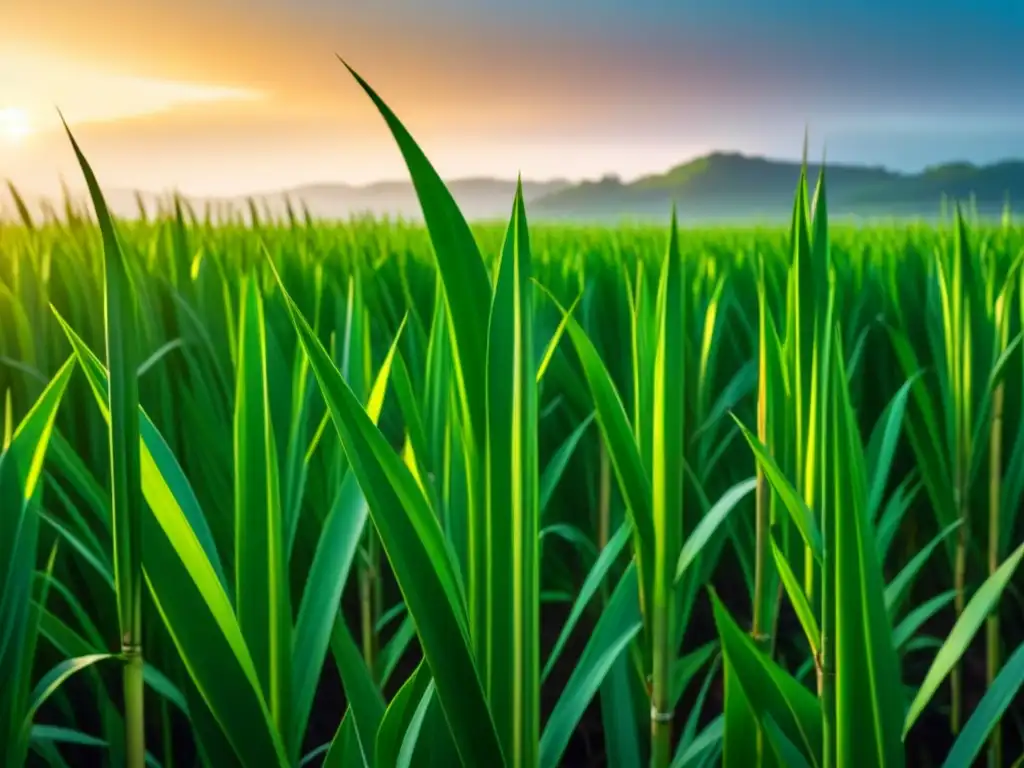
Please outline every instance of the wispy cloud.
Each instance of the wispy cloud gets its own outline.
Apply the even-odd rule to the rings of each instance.
[[[904,164],[1012,152],[1015,139],[1007,133],[997,143],[976,137],[1024,121],[1024,71],[1015,65],[1024,28],[1024,11],[1011,10],[1006,0],[975,0],[969,13],[952,0],[837,0],[825,7],[807,0],[694,0],[678,4],[663,0],[522,0],[345,0],[94,0],[6,0],[0,50],[16,41],[34,59],[0,84],[0,107],[21,107],[36,93],[46,97],[30,109],[52,116],[53,103],[91,127],[81,134],[92,159],[117,183],[227,192],[332,179],[360,181],[404,175],[403,163],[371,105],[333,57],[339,52],[367,77],[401,117],[446,175],[598,176],[609,170],[627,177],[657,171],[708,147],[775,155],[798,156],[805,123],[837,160]],[[886,130],[931,134],[926,153],[871,155],[849,137]],[[59,152],[38,142],[33,154],[24,149],[6,167],[39,178],[53,175]],[[3,93],[13,80],[30,89],[16,98]]]
[[[29,52],[10,50],[0,54],[0,71],[18,73],[20,77],[4,78],[0,83],[0,106],[12,113],[24,116],[34,131],[58,127],[56,108],[60,110],[71,124],[116,121],[169,111],[186,105],[259,100],[264,94],[254,89],[223,86],[200,82],[196,83],[133,75],[110,70],[96,64]]]

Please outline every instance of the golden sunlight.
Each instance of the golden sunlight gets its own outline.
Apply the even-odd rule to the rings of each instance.
[[[0,109],[0,134],[8,141],[23,139],[31,133],[59,128],[58,108],[69,123],[111,122],[169,111],[182,106],[256,100],[262,98],[262,94],[252,90],[123,74],[84,63],[29,51],[14,51],[0,54],[0,70],[18,72],[21,77],[0,82],[0,104],[17,105]]]
[[[0,108],[0,136],[5,141],[12,143],[19,143],[32,133],[32,125],[29,117],[25,110],[14,107]]]

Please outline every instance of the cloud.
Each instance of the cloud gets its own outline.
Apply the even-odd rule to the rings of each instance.
[[[23,113],[35,129],[53,129],[59,127],[56,110],[60,109],[70,124],[114,121],[169,111],[186,105],[259,100],[264,95],[253,89],[224,86],[199,82],[187,82],[126,74],[89,63],[14,49],[0,54],[0,71],[17,73],[17,77],[4,78],[0,83],[0,106]]]
[[[98,110],[94,94],[136,104],[103,107],[109,121],[82,133],[98,163],[116,183],[194,188],[290,185],[322,173],[320,180],[395,177],[404,173],[385,126],[366,97],[333,56],[339,52],[377,89],[435,161],[456,173],[503,173],[517,161],[536,175],[598,175],[607,170],[628,176],[685,159],[693,147],[730,148],[769,154],[798,155],[805,123],[820,137],[886,129],[896,120],[915,129],[937,123],[955,126],[966,112],[976,117],[971,126],[1012,123],[1024,117],[1024,89],[1012,22],[999,29],[991,14],[951,22],[951,0],[936,0],[936,15],[911,14],[912,0],[845,0],[808,14],[806,0],[784,0],[769,6],[745,0],[699,0],[670,6],[663,0],[593,0],[584,11],[578,0],[555,4],[529,0],[497,10],[498,1],[328,0],[99,0],[86,6],[75,0],[5,0],[5,26],[0,29],[0,49],[16,41],[46,66],[76,75],[103,72],[107,86],[67,87],[58,101],[70,118]],[[22,151],[14,167],[52,175],[53,162],[37,142],[35,154]],[[968,141],[957,139],[949,151],[961,151]],[[1002,0],[977,0],[988,8]],[[52,100],[42,106],[52,119]]]

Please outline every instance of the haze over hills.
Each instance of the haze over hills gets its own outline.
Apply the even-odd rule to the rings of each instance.
[[[217,209],[228,208],[239,211],[247,211],[251,199],[260,212],[269,211],[276,216],[285,214],[289,199],[298,213],[304,205],[314,218],[341,219],[367,214],[417,220],[423,218],[412,182],[400,181],[383,181],[364,185],[329,183],[302,186],[274,192],[256,192],[248,196],[225,198],[186,196],[199,214],[208,204]],[[517,181],[484,177],[451,180],[446,184],[469,220],[503,219],[509,215]],[[138,215],[139,199],[149,212],[168,202],[172,193],[137,192],[121,189],[103,189],[108,206],[120,217],[134,217]],[[529,205],[538,199],[571,186],[567,180],[537,181],[523,180],[524,198]],[[38,210],[41,198],[24,190],[18,191],[34,211]],[[0,208],[13,209],[7,188],[0,188]],[[75,198],[85,201],[85,193],[76,191]]]
[[[522,182],[530,218],[592,220],[666,218],[674,201],[682,222],[721,220],[783,220],[789,216],[801,163],[729,152],[715,152],[656,174],[625,182],[614,176],[577,183],[561,180]],[[981,214],[997,214],[1009,199],[1016,207],[1024,198],[1024,160],[1009,160],[985,166],[957,162],[931,167],[919,173],[902,173],[867,165],[825,164],[830,215],[837,216],[890,217],[930,217],[938,215],[943,197],[962,201],[972,197]],[[419,220],[422,214],[411,182],[389,181],[365,185],[321,184],[250,196],[259,210],[281,215],[290,199],[298,210],[304,205],[315,218],[341,219],[364,214]],[[450,180],[447,185],[466,216],[472,220],[503,219],[508,216],[516,184],[514,180],[481,177]],[[113,189],[105,193],[112,209],[120,216],[137,216],[138,205],[136,193]],[[198,213],[209,203],[216,208],[248,209],[247,198],[190,198]],[[149,211],[169,196],[146,193],[139,195]],[[821,171],[819,163],[810,163],[807,170],[813,182]],[[0,200],[8,210],[12,209],[5,189]]]
[[[665,216],[674,201],[682,219],[773,219],[790,216],[794,191],[799,178],[800,163],[721,152],[716,152],[675,167],[662,174],[647,176],[626,184],[613,176],[594,182],[586,182],[545,195],[532,206],[534,215],[563,218]],[[933,167],[916,174],[900,173],[880,167],[825,163],[829,211],[831,215],[886,216],[931,216],[939,213],[943,196],[964,201],[973,196],[980,212],[1001,212],[1006,200],[1024,201],[1024,161],[1010,160],[985,166],[956,162]],[[808,163],[808,174],[813,184],[821,170],[818,163]]]

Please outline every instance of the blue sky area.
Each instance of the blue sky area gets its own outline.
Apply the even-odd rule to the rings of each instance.
[[[11,127],[32,123],[34,135],[16,145],[0,142],[0,158],[16,178],[50,181],[74,166],[48,105],[61,104],[111,183],[228,192],[333,180],[358,182],[405,177],[404,165],[378,115],[333,56],[340,53],[367,78],[408,126],[444,175],[580,179],[615,173],[627,179],[659,171],[715,149],[797,159],[807,127],[813,156],[826,149],[830,161],[863,163],[910,171],[949,161],[991,162],[1024,155],[1024,2],[1004,0],[842,0],[838,2],[726,0],[517,0],[147,0],[99,0],[87,6],[73,0],[8,0],[0,51],[17,51],[10,64],[32,88],[20,94],[15,81],[0,82],[0,104]],[[199,100],[194,94],[226,93],[249,95],[245,99]],[[144,78],[130,89],[111,76]],[[182,97],[157,109],[170,91]]]
[[[636,62],[623,77],[638,97],[621,99],[624,109],[661,100],[641,134],[654,139],[689,129],[712,141],[717,128],[723,142],[738,148],[791,155],[798,151],[805,121],[819,141],[827,142],[832,157],[912,169],[955,157],[981,162],[1024,154],[1024,3],[999,0],[844,0],[840,2],[725,0],[712,1],[614,0],[569,1],[435,0],[427,4],[396,0],[346,3],[344,13],[363,12],[412,29],[421,24],[443,37],[445,24],[519,37],[522,50],[544,55],[563,41],[635,52]],[[594,101],[610,98],[609,118],[603,129],[613,136],[619,121],[614,113],[616,99],[596,82],[588,97]],[[326,0],[301,0],[295,12],[340,16],[336,5]],[[631,120],[622,124],[622,134],[637,127]]]

